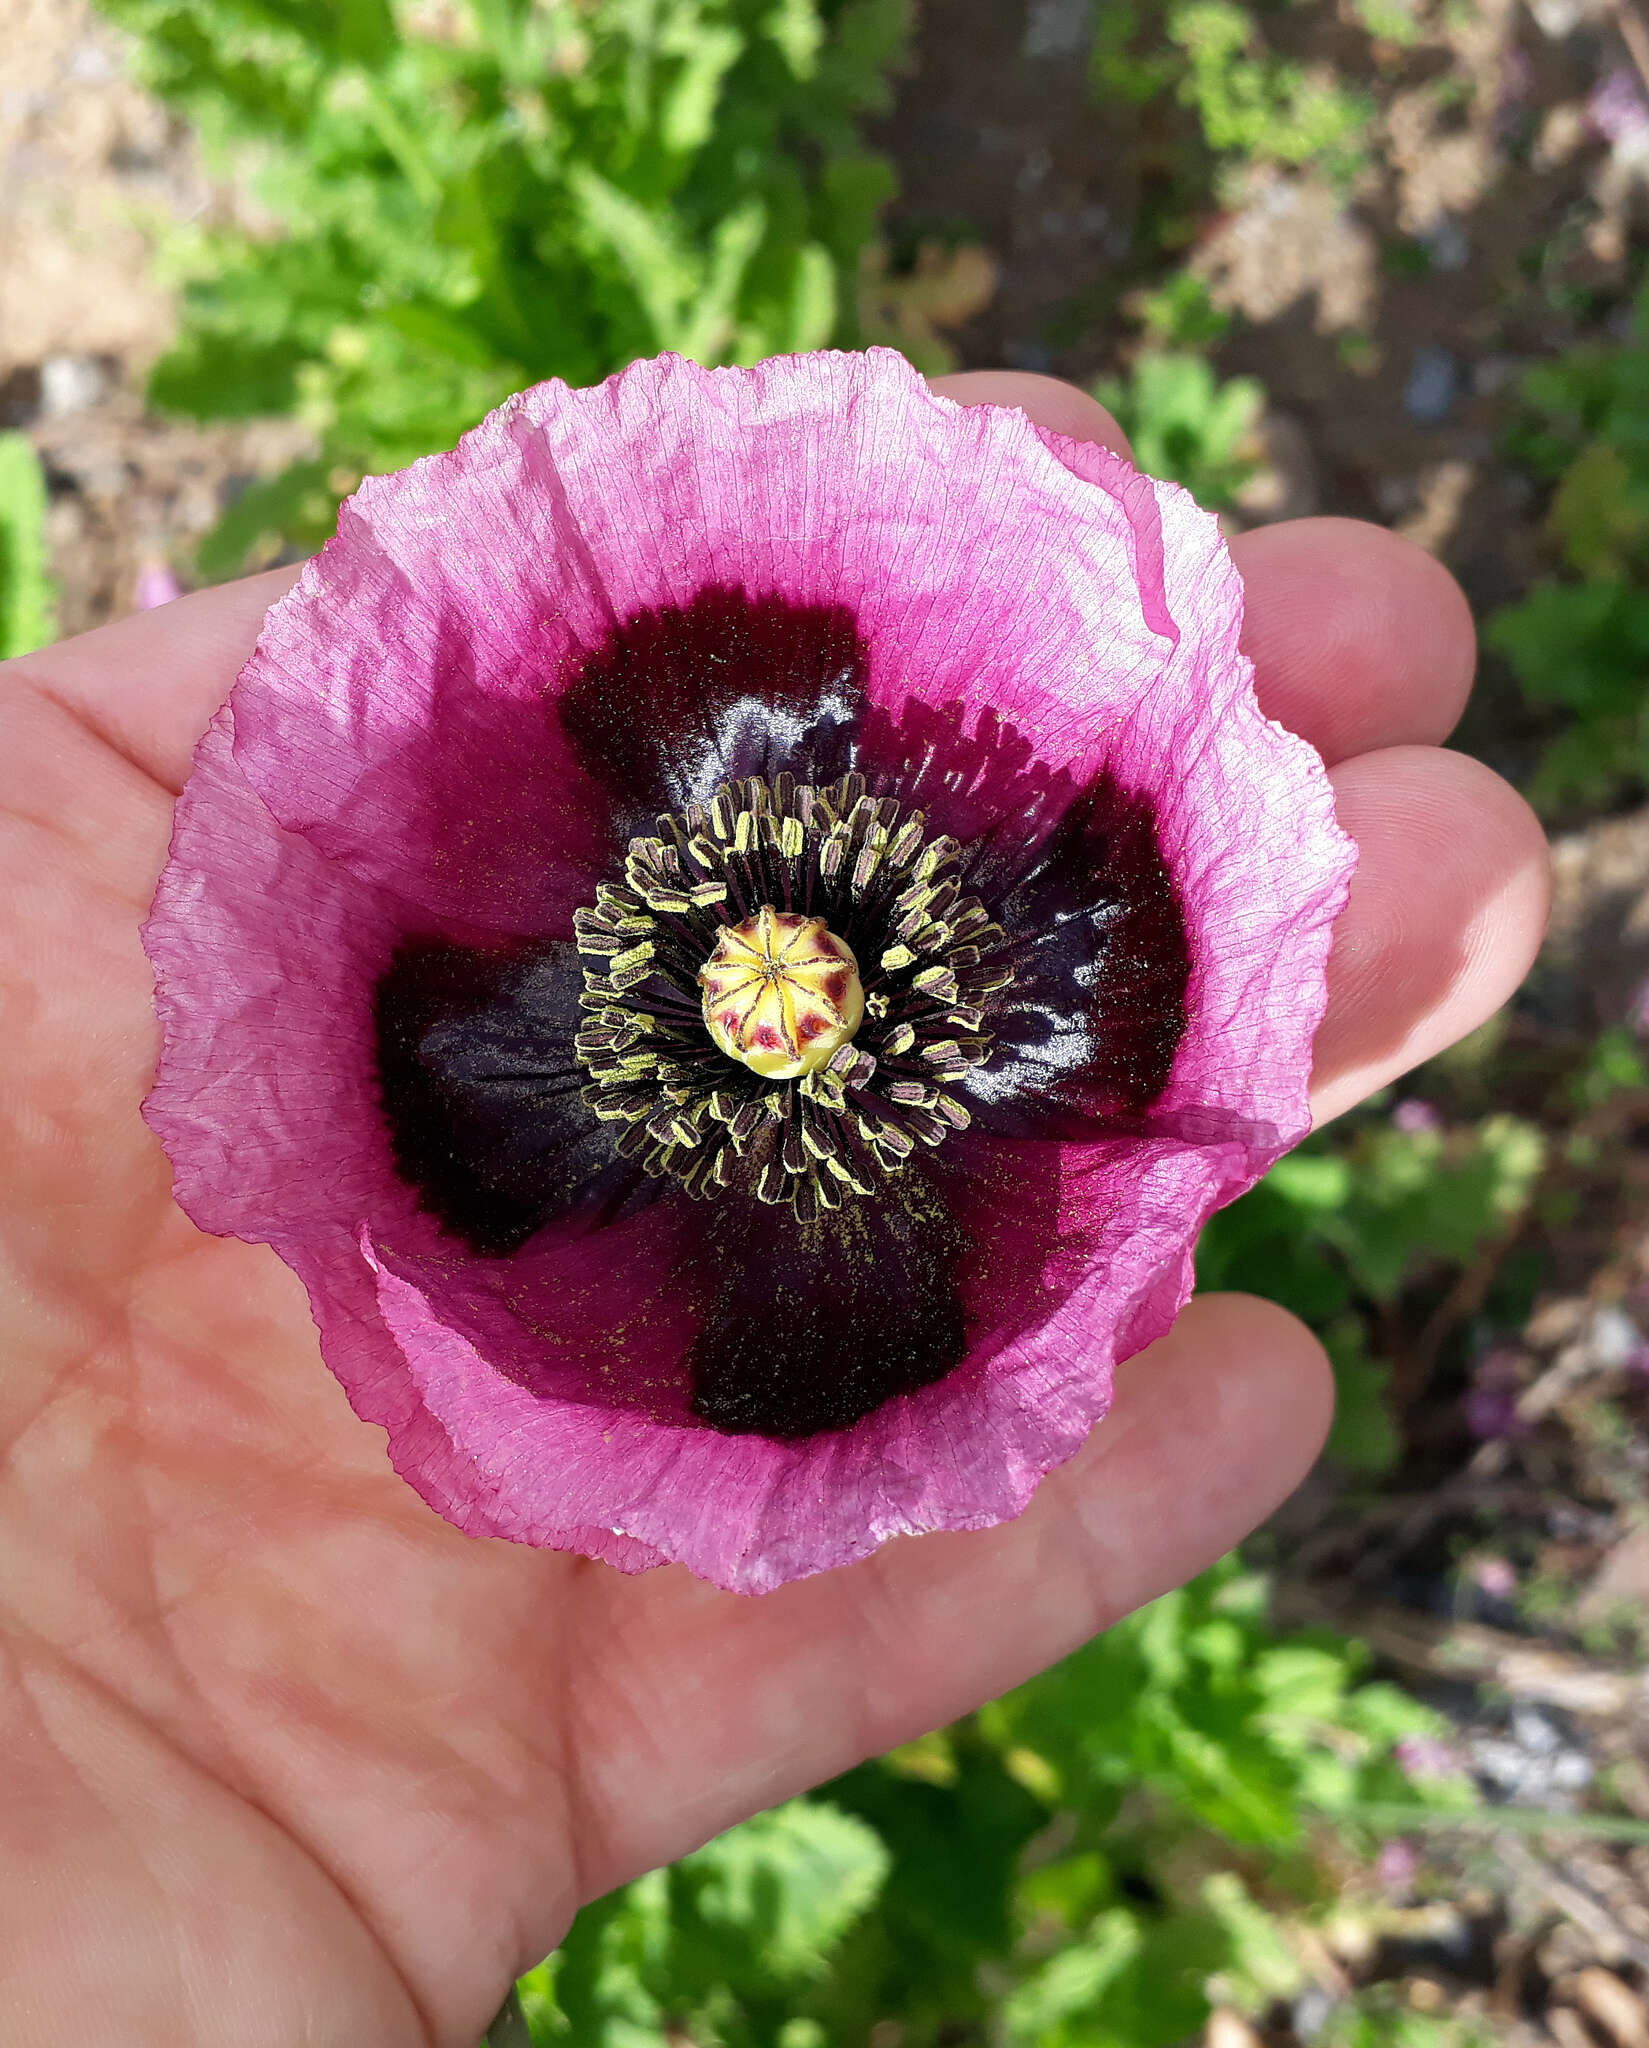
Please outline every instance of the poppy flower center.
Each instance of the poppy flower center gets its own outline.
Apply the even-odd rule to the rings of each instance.
[[[713,954],[700,971],[705,1026],[725,1054],[770,1079],[795,1079],[819,1069],[853,1036],[864,1016],[863,989],[853,951],[830,932],[822,919],[777,910],[765,903],[754,917],[720,931]]]
[[[784,773],[725,784],[710,800],[659,819],[659,833],[630,840],[623,884],[607,884],[575,918],[577,945],[588,961],[581,1005],[592,1013],[574,1039],[584,1101],[600,1120],[621,1124],[615,1148],[653,1173],[673,1175],[696,1197],[740,1187],[764,1202],[790,1205],[804,1222],[899,1173],[918,1146],[935,1146],[970,1122],[970,1110],[948,1089],[991,1056],[990,1014],[1014,977],[1003,932],[956,872],[963,848],[896,797],[871,795],[857,772],[819,788]]]

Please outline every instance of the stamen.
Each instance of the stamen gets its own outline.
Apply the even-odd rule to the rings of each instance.
[[[923,816],[890,796],[872,796],[858,773],[819,788],[786,773],[729,784],[629,842],[622,884],[601,884],[595,905],[574,914],[575,940],[589,962],[574,1053],[586,1079],[581,1094],[621,1153],[701,1199],[736,1190],[763,1202],[788,1205],[803,1223],[877,1191],[922,1144],[933,1146],[971,1121],[967,1105],[953,1092],[992,1052],[991,1018],[1014,977],[1006,935],[955,872],[963,849],[949,836],[928,837]]]

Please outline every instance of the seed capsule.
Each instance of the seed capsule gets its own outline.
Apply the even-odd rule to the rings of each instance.
[[[699,972],[705,1025],[721,1050],[769,1080],[789,1080],[817,1071],[852,1037],[864,1017],[864,996],[854,952],[828,929],[822,920],[763,906],[753,918],[721,930],[714,952]]]

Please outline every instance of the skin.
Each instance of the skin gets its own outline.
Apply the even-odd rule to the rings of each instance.
[[[1326,1361],[1310,1333],[1275,1306],[1240,1295],[1204,1297],[1122,1374],[1115,1413],[1012,1526],[891,1543],[873,1559],[754,1600],[723,1595],[674,1568],[631,1580],[589,1561],[459,1535],[390,1473],[380,1432],[357,1421],[321,1361],[299,1284],[267,1249],[199,1235],[170,1201],[168,1164],[137,1113],[157,1056],[150,978],[138,936],[193,748],[289,571],[182,599],[9,666],[0,686],[0,1343],[0,1898],[0,2048],[38,2048],[67,2021],[81,2044],[240,2044],[240,2048],[473,2048],[511,1980],[555,1944],[579,1904],[745,1817],[1002,1692],[1224,1552],[1295,1487],[1321,1444],[1332,1399]],[[1332,1115],[1477,1024],[1512,992],[1539,943],[1548,889],[1543,837],[1518,796],[1475,761],[1440,750],[1470,686],[1473,634],[1461,594],[1430,557],[1384,530],[1317,518],[1238,540],[1262,704],[1323,749],[1362,862],[1336,940],[1314,1080],[1319,1115]],[[1117,426],[1080,392],[1045,379],[993,373],[943,381],[961,401],[1020,404],[1046,425],[1125,449]]]

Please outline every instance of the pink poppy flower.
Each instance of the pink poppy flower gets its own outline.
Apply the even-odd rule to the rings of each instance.
[[[633,1571],[672,1560],[750,1593],[863,1556],[894,1534],[987,1526],[1016,1513],[1108,1408],[1114,1364],[1165,1332],[1188,1295],[1197,1229],[1301,1136],[1328,942],[1353,861],[1315,752],[1259,714],[1238,640],[1242,591],[1215,524],[1184,492],[999,408],[959,408],[883,351],[710,371],[667,357],[580,392],[549,383],[511,399],[450,452],[363,486],[264,634],[198,753],[145,939],[157,972],[165,1051],[147,1113],[173,1159],[179,1201],[203,1229],[269,1243],[306,1282],[327,1362],[422,1498],[466,1531],[576,1550]]]

